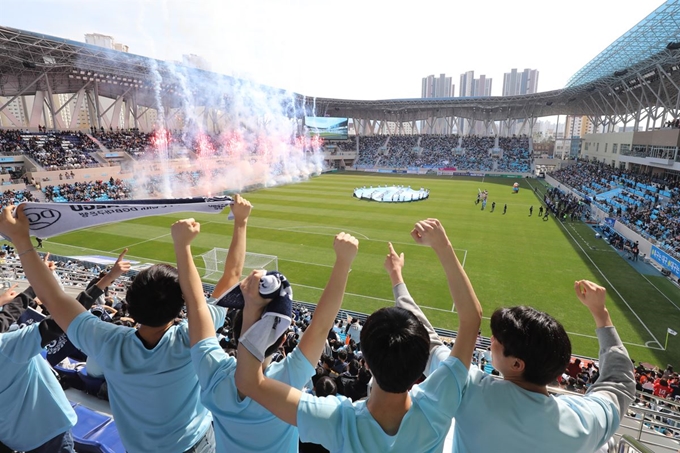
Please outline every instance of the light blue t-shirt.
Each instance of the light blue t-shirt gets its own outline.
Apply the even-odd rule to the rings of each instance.
[[[508,453],[549,451],[553,453],[592,453],[612,436],[619,424],[618,410],[611,401],[594,393],[582,396],[549,396],[525,390],[511,382],[495,378],[481,371],[472,366],[465,395],[456,414],[453,453],[469,453],[502,451]],[[490,432],[479,428],[488,427]]]
[[[455,357],[450,357],[422,383],[413,387],[410,393],[412,404],[402,420],[400,427],[396,435],[392,436],[385,433],[369,412],[365,401],[353,402],[343,396],[334,396],[318,398],[308,394],[303,394],[298,406],[297,421],[301,441],[324,445],[331,453],[343,452],[350,453],[396,452],[411,453],[441,452],[453,416],[462,398],[468,372],[464,365]]]
[[[511,382],[491,376],[473,366],[470,370],[464,396],[455,414],[455,425],[453,453],[503,452],[516,453],[549,451],[553,453],[593,453],[615,433],[620,421],[616,405],[605,397],[592,393],[581,396],[549,396],[525,390]],[[430,369],[436,368],[451,351],[446,347],[440,346],[433,353]]]
[[[235,383],[236,359],[227,355],[220,347],[216,338],[210,338],[198,342],[191,350],[192,359],[201,384],[201,401],[213,414],[216,436],[217,452],[242,453],[282,453],[298,451],[298,429],[282,421],[256,402],[249,398],[240,399]],[[297,347],[280,362],[272,363],[265,371],[266,376],[301,390],[315,373],[315,368]]]
[[[0,441],[14,450],[27,451],[37,448],[58,435],[68,431],[77,422],[77,417],[47,362],[40,356],[41,346],[41,338],[38,324],[34,324],[10,333],[0,334],[0,409]]]
[[[122,441],[129,453],[168,452],[184,452],[198,442],[210,426],[212,418],[207,409],[200,403],[198,379],[191,363],[190,345],[187,321],[169,328],[153,349],[147,349],[137,335],[135,329],[102,322],[87,311],[77,316],[70,324],[67,334],[74,345],[96,360],[106,375],[111,409]],[[223,307],[209,306],[216,330],[223,325],[226,311]]]

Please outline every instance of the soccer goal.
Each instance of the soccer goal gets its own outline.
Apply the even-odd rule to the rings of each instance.
[[[201,255],[205,264],[205,274],[203,278],[208,281],[217,282],[223,274],[225,262],[229,249],[213,248],[213,249]],[[245,261],[243,271],[243,276],[248,275],[251,271],[255,269],[278,270],[278,257],[274,255],[261,254],[246,252]]]

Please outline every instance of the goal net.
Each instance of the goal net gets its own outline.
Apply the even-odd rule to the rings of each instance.
[[[199,255],[203,260],[205,264],[205,273],[202,279],[213,282],[217,282],[223,274],[225,262],[229,249],[218,248],[215,248],[203,254]],[[251,271],[255,269],[278,270],[278,257],[274,255],[261,254],[246,252],[245,261],[243,271],[243,276],[248,275]]]

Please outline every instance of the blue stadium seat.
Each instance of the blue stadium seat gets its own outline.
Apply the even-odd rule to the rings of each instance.
[[[79,404],[73,407],[78,417],[78,422],[72,429],[72,433],[74,440],[74,442],[79,443],[83,440],[88,440],[86,439],[112,420],[111,417],[101,414]],[[79,453],[82,450],[78,449]]]
[[[126,451],[121,440],[114,420],[112,421],[91,435],[85,442],[95,444],[98,449],[96,452],[107,453],[125,453]],[[88,449],[78,449],[79,453]]]

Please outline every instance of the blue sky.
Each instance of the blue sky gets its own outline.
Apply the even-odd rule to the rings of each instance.
[[[459,75],[469,69],[493,78],[493,95],[501,94],[503,74],[513,68],[539,69],[539,92],[561,88],[572,75],[608,45],[661,4],[660,0],[570,0],[563,2],[540,0],[433,1],[404,2],[381,0],[348,0],[341,2],[302,0],[199,1],[193,0],[0,0],[0,25],[33,31],[80,41],[90,32],[106,34],[127,45],[133,53],[168,60],[181,60],[182,54],[197,54],[208,60],[215,71],[242,77],[311,96],[351,99],[379,99],[420,97],[421,78],[430,74],[452,76],[458,95]]]

